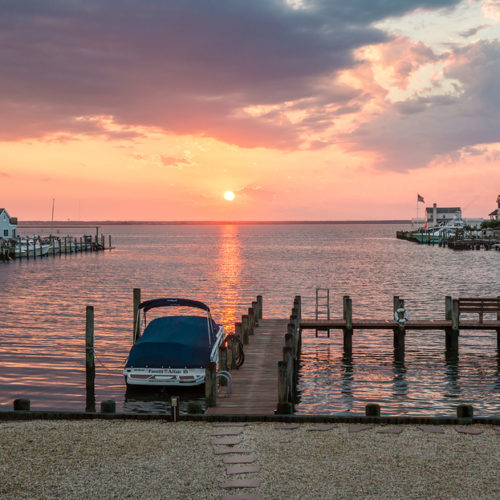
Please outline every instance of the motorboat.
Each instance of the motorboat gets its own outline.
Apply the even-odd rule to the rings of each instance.
[[[27,238],[22,238],[17,240],[14,249],[14,253],[16,258],[22,257],[39,256],[44,256],[48,254],[52,246],[48,243],[44,243],[37,239]]]
[[[225,338],[225,329],[212,319],[209,307],[204,303],[194,300],[179,298],[160,298],[142,302],[138,309],[137,322],[139,335],[131,349],[123,372],[127,386],[197,386],[205,383],[205,367],[208,361],[218,362],[219,347]],[[147,322],[146,313],[152,309],[173,307],[182,314],[163,315]],[[197,315],[184,313],[196,310]]]

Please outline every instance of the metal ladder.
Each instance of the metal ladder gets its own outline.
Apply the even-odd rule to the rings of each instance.
[[[316,305],[315,314],[316,320],[330,320],[330,292],[328,288],[316,288]],[[316,336],[317,338],[320,331],[326,331],[329,338],[330,336],[330,328],[316,328]]]

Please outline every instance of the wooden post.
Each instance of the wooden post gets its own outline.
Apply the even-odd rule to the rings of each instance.
[[[227,349],[225,345],[220,345],[219,348],[219,370],[222,371],[227,371],[228,367],[227,364]],[[222,386],[226,386],[227,384],[227,379],[224,377],[220,377],[220,385]]]
[[[29,399],[19,398],[20,399],[15,399],[13,402],[13,407],[14,411],[30,411],[30,401]]]
[[[258,313],[258,319],[263,319],[263,299],[262,295],[257,295]]]
[[[116,411],[116,404],[114,400],[105,400],[101,402],[101,413],[108,414],[114,414]]]
[[[297,315],[300,323],[301,319],[301,297],[300,295],[296,295],[294,301],[294,305],[297,309]]]
[[[95,412],[95,365],[94,342],[94,306],[87,306],[86,311],[86,387],[86,412]]]
[[[249,308],[248,311],[248,319],[249,331],[249,335],[253,335],[254,334],[255,324],[255,312],[253,308]]]
[[[111,250],[112,248],[112,238],[111,234],[109,234],[108,239],[108,246],[109,244],[108,249]]]
[[[217,388],[216,383],[216,363],[212,362],[207,362],[205,369],[205,393],[206,407],[216,407],[216,392]]]
[[[459,303],[457,299],[452,299],[451,316],[451,329],[449,329],[445,332],[446,338],[446,350],[458,356],[458,349],[459,327]]]
[[[234,354],[233,352],[235,343],[233,339],[234,338],[231,338],[225,342],[227,354],[227,370],[230,371],[233,369],[234,365]]]
[[[394,330],[394,348],[399,349],[402,353],[405,348],[405,322],[398,322],[398,326]],[[400,308],[404,308],[404,300],[399,299],[399,304],[396,310]],[[394,300],[394,305],[396,302]]]
[[[257,327],[259,323],[259,316],[258,307],[258,303],[257,301],[253,301],[252,304],[252,308],[254,315],[254,323],[255,327]]]
[[[287,334],[285,334],[285,345],[290,345],[293,349],[293,356],[296,357],[297,355],[297,332],[295,326],[293,322],[289,322],[287,326]]]
[[[343,337],[344,350],[348,352],[352,351],[352,339],[353,335],[352,316],[352,299],[348,296],[343,296],[343,316],[346,323],[345,327],[343,330]]]
[[[236,360],[239,358],[240,354],[240,346],[239,342],[235,342],[232,349],[233,357],[232,364],[236,369]],[[242,341],[242,323],[236,321],[235,326],[235,336]]]
[[[451,320],[452,318],[452,297],[450,296],[446,296],[445,299],[445,319],[447,320]]]
[[[64,237],[64,253],[66,256],[67,252],[67,237]]]
[[[241,325],[242,329],[242,343],[245,345],[249,344],[249,319],[247,315],[243,315]]]
[[[139,306],[141,302],[141,288],[134,288],[133,291],[133,343],[135,343],[139,337],[140,330],[139,317],[138,315],[139,311]]]
[[[371,403],[366,405],[365,410],[365,415],[368,417],[380,417],[380,405],[379,405],[375,403]]]
[[[461,424],[472,424],[473,422],[473,406],[471,405],[465,404],[461,404],[456,407],[458,423]]]
[[[278,361],[278,397],[277,414],[289,414],[293,413],[293,406],[288,400],[288,391],[287,374],[288,370],[286,361]]]

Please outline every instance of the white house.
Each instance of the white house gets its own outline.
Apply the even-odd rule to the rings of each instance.
[[[0,238],[15,238],[17,235],[17,218],[10,217],[6,209],[0,207]]]
[[[451,221],[456,218],[461,218],[461,209],[458,207],[437,207],[437,203],[433,203],[433,207],[426,207],[426,222],[429,227],[438,224],[445,224]]]

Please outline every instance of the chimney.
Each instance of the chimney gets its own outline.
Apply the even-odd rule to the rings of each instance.
[[[436,225],[437,223],[437,205],[435,202],[433,205],[433,225]]]

